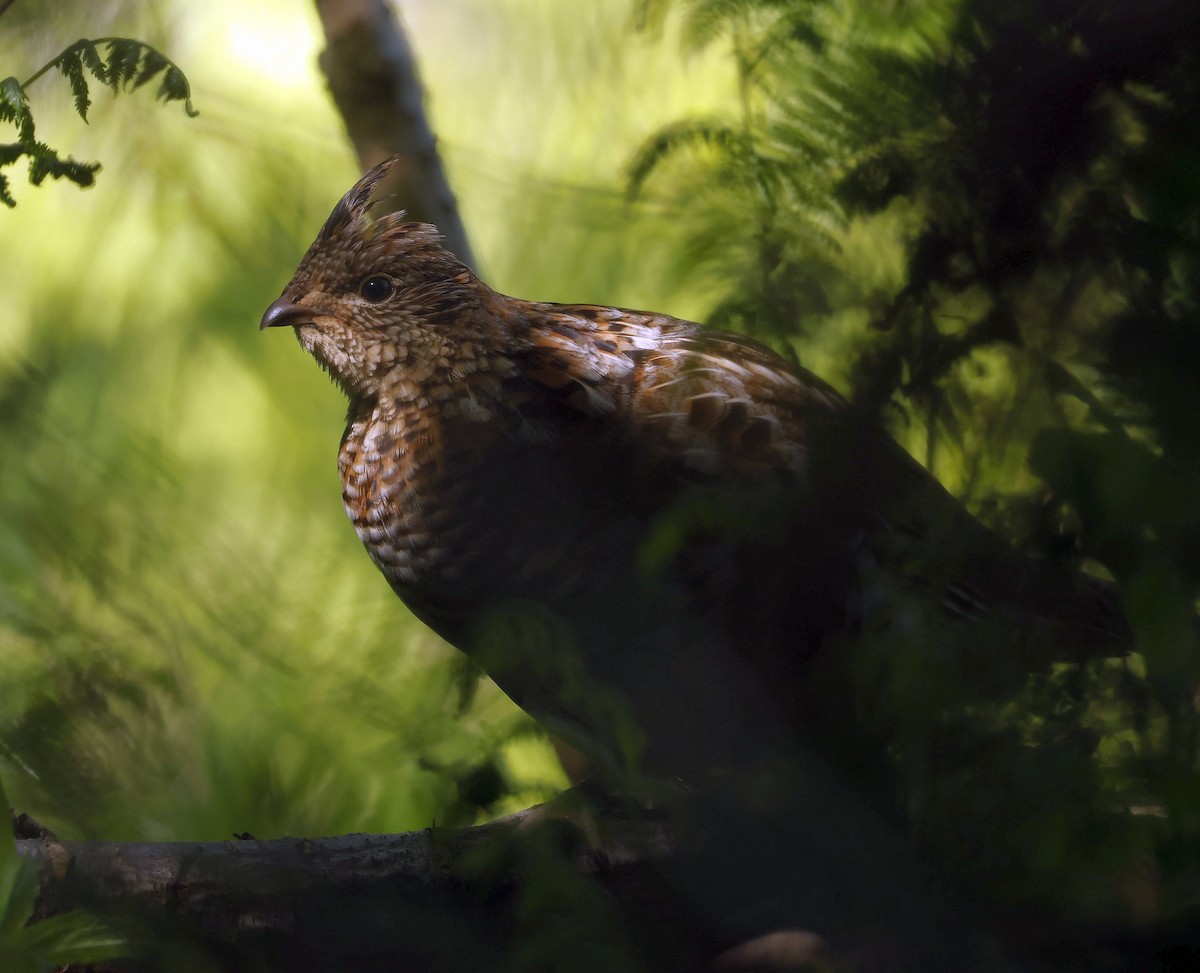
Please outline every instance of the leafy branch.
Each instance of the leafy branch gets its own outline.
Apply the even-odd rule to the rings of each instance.
[[[0,143],[0,168],[11,165],[26,156],[30,159],[29,180],[36,187],[48,177],[65,178],[81,187],[91,186],[100,163],[82,162],[61,155],[52,147],[36,138],[35,124],[27,95],[28,87],[54,68],[59,70],[69,83],[77,112],[86,123],[91,102],[89,76],[115,92],[135,90],[158,78],[157,97],[164,102],[181,101],[189,118],[198,114],[192,103],[189,83],[181,68],[153,47],[135,39],[107,37],[77,40],[23,82],[12,76],[0,80],[0,120],[14,124],[19,135],[16,142]],[[16,203],[9,190],[8,177],[0,171],[0,201],[12,208]]]

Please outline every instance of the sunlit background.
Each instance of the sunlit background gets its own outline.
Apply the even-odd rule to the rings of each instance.
[[[25,78],[77,37],[133,36],[161,48],[187,72],[199,118],[153,102],[153,86],[116,97],[96,86],[88,125],[77,118],[63,79],[51,72],[29,89],[41,137],[67,155],[104,164],[94,189],[12,182],[18,208],[0,215],[8,243],[0,267],[0,374],[4,390],[0,460],[0,761],[12,801],[69,835],[153,839],[403,830],[509,810],[553,793],[563,780],[542,736],[488,683],[475,686],[461,658],[413,621],[368,561],[342,512],[335,459],[345,411],[341,396],[288,336],[255,327],[335,201],[357,176],[356,164],[319,72],[320,26],[311,4],[265,0],[207,3],[17,3],[0,24],[1,73]],[[709,111],[733,97],[733,74],[718,51],[682,58],[671,28],[630,37],[631,10],[626,0],[571,5],[540,0],[403,3],[402,8],[428,91],[428,109],[484,275],[498,288],[533,298],[617,303],[701,316],[713,295],[666,272],[670,220],[634,209],[623,198],[624,167],[649,131],[682,113]]]
[[[1196,713],[1200,450],[1194,391],[1199,362],[1194,54],[1166,14],[1149,17],[1145,44],[1125,43],[1143,24],[1116,0],[1084,4],[1064,21],[1059,4],[1028,4],[1029,17],[977,0],[816,0],[786,4],[648,0],[404,0],[400,5],[427,89],[427,108],[484,279],[525,298],[648,308],[753,333],[847,391],[882,420],[958,497],[1022,547],[1118,579],[1141,652],[1113,662],[1030,671],[996,639],[948,637],[931,612],[885,611],[857,646],[865,673],[849,726],[892,733],[887,754],[904,779],[895,808],[950,864],[994,894],[1141,917],[1195,914],[1199,717]],[[323,43],[312,4],[281,0],[17,3],[0,18],[0,74],[25,79],[77,37],[132,36],[155,45],[187,72],[199,117],[154,102],[152,87],[115,96],[96,87],[88,125],[74,113],[67,84],[50,72],[29,89],[41,139],[78,159],[103,162],[95,188],[13,181],[0,273],[0,771],[12,802],[69,837],[188,839],[397,831],[480,820],[553,795],[565,782],[544,735],[463,659],[411,618],[367,559],[343,513],[335,460],[346,404],[288,334],[256,328],[333,205],[360,173],[315,61]]]

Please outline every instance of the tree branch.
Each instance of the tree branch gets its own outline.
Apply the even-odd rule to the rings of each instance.
[[[19,853],[38,864],[40,918],[80,908],[132,921],[150,950],[139,969],[177,969],[180,950],[220,956],[221,968],[362,973],[454,973],[494,969],[653,969],[658,973],[808,968],[814,956],[826,954],[878,973],[1122,969],[1113,945],[1130,930],[1078,926],[1061,917],[1024,915],[1016,925],[995,902],[966,905],[939,888],[924,866],[894,846],[876,818],[845,805],[842,818],[827,817],[831,804],[792,803],[782,815],[745,814],[728,795],[690,794],[669,812],[618,808],[582,809],[570,792],[552,803],[472,828],[323,838],[164,843],[62,842],[45,838],[17,840]],[[1130,942],[1139,954],[1153,956],[1162,943],[1151,936]],[[89,965],[88,973],[126,972],[127,968]]]
[[[942,892],[923,865],[896,843],[890,828],[840,795],[828,800],[824,782],[816,778],[781,814],[745,813],[736,794],[689,792],[670,799],[670,810],[582,809],[571,792],[550,803],[483,826],[392,835],[164,844],[21,840],[19,851],[39,864],[42,916],[79,908],[135,918],[158,942],[172,928],[205,950],[232,956],[234,969],[249,965],[298,973],[346,968],[362,973],[416,969],[436,973],[526,967],[521,949],[547,950],[544,968],[573,969],[586,957],[592,969],[651,967],[659,972],[707,970],[722,955],[721,969],[756,968],[756,956],[790,951],[809,960],[824,940],[832,952],[884,973],[916,970],[960,973],[972,969],[987,936]],[[598,948],[614,953],[604,961],[591,954]]]
[[[614,815],[604,818],[604,844],[593,847],[570,817],[548,811],[554,804],[533,808],[479,827],[385,835],[356,834],[328,838],[155,843],[59,842],[52,837],[17,840],[18,852],[38,865],[40,889],[37,914],[41,918],[79,908],[131,920],[157,948],[172,936],[206,953],[220,954],[229,968],[285,969],[292,973],[352,968],[357,973],[410,970],[450,971],[492,968],[528,922],[520,902],[550,857],[558,856],[569,876],[558,875],[563,907],[595,895],[614,898],[654,935],[689,942],[689,966],[715,949],[681,903],[654,877],[654,863],[671,857],[673,844],[665,826],[653,816]],[[88,966],[88,973],[107,973],[109,966]]]
[[[364,172],[392,155],[399,155],[404,165],[395,167],[389,177],[411,219],[436,225],[445,238],[445,245],[470,267],[476,265],[457,205],[442,166],[435,138],[426,117],[416,59],[399,20],[384,0],[315,0],[328,43],[319,60]]]

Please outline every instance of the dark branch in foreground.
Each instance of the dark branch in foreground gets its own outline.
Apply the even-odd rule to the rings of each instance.
[[[165,957],[189,951],[217,957],[229,968],[253,967],[300,973],[348,968],[360,973],[414,970],[479,970],[498,966],[498,958],[512,951],[529,918],[522,918],[524,883],[539,864],[555,859],[563,864],[562,906],[573,908],[614,902],[630,921],[623,926],[640,947],[651,941],[677,951],[666,968],[692,969],[720,951],[682,901],[664,886],[655,864],[672,856],[672,841],[661,819],[617,815],[603,820],[604,844],[592,845],[572,819],[550,815],[537,807],[479,827],[385,835],[356,834],[329,838],[152,843],[60,842],[50,839],[18,839],[18,853],[38,864],[41,918],[81,907],[129,922],[149,955],[130,965],[87,966],[88,973],[161,968]]]
[[[386,887],[393,896],[421,898],[452,892],[468,879],[456,867],[491,843],[518,835],[521,830],[558,826],[556,840],[581,874],[608,875],[670,855],[671,841],[660,820],[632,818],[607,821],[604,847],[590,850],[569,820],[547,817],[539,806],[481,826],[451,830],[429,829],[398,834],[353,834],[335,837],[207,842],[131,842],[18,840],[18,853],[38,863],[42,889],[43,913],[101,905],[147,916],[159,913],[202,919],[205,929],[213,936],[235,942],[248,930],[272,930],[281,935],[303,934],[295,907],[313,893],[333,898],[374,886]],[[236,904],[251,911],[229,909]]]
[[[879,973],[1053,970],[1134,969],[1112,949],[1113,931],[1082,931],[1050,917],[1017,930],[946,895],[912,856],[898,850],[867,814],[815,821],[810,815],[827,809],[793,806],[784,818],[741,816],[721,795],[691,795],[668,813],[608,808],[575,814],[560,801],[474,828],[324,838],[165,843],[18,841],[19,852],[39,865],[41,917],[81,908],[128,921],[146,953],[135,966],[88,967],[88,973],[177,968],[181,950],[213,957],[224,969],[452,973],[497,969],[579,969],[651,969],[659,973],[707,970],[802,969],[821,951]]]

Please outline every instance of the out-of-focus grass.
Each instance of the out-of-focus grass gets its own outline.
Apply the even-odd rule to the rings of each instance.
[[[353,158],[317,73],[318,27],[309,5],[244,0],[203,5],[164,3],[147,12],[128,7],[72,7],[60,18],[33,8],[0,21],[0,73],[25,76],[76,37],[104,33],[140,37],[162,48],[188,72],[200,118],[151,105],[149,90],[113,98],[98,90],[87,127],[72,112],[65,84],[49,75],[32,90],[40,136],[78,158],[104,162],[95,189],[13,183],[19,207],[5,214],[0,317],[0,769],[15,804],[69,836],[164,839],[399,830],[502,812],[547,796],[564,783],[548,748],[526,717],[485,681],[472,694],[464,661],[415,622],[371,566],[342,514],[334,459],[345,409],[340,396],[288,336],[255,328],[339,194],[356,178]],[[648,131],[682,112],[707,110],[729,95],[729,77],[716,56],[680,64],[675,44],[631,36],[624,0],[586,5],[470,2],[405,4],[441,142],[485,275],[500,288],[538,299],[606,301],[700,316],[710,295],[666,272],[671,226],[632,209],[621,198],[621,165]],[[470,785],[482,771],[496,771],[501,786],[482,803]]]

